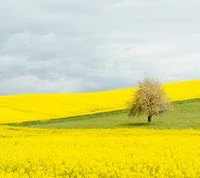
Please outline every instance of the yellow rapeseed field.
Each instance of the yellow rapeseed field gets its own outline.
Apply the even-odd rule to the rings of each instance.
[[[18,127],[0,126],[0,178],[51,178],[55,177],[66,178],[105,178],[127,178],[131,177],[138,178],[163,178],[167,177],[176,178],[200,178],[200,130],[195,130],[191,129],[185,130],[161,130],[139,129],[73,129],[69,130],[55,129],[38,129]],[[55,94],[33,95],[0,96],[0,123],[7,123],[29,121],[65,117],[124,109],[126,106],[126,102],[132,95],[133,89],[124,89],[102,92],[71,94]],[[196,81],[192,81],[166,84],[163,85],[168,95],[172,101],[196,98],[200,98],[200,80]]]
[[[49,119],[66,117],[82,115],[91,114],[102,112],[106,112],[110,111],[123,109],[126,108],[126,103],[128,99],[130,99],[135,88],[131,88],[127,89],[123,89],[101,92],[82,93],[70,94],[36,94],[22,95],[4,96],[0,96],[0,123],[7,123],[20,122],[40,120],[47,120]],[[183,100],[195,98],[200,98],[200,79],[195,81],[180,82],[165,84],[163,85],[169,97],[173,101],[179,100]]]
[[[200,178],[200,130],[153,130],[131,129],[115,129],[67,130],[18,128],[1,126],[0,131],[0,177],[5,178],[41,178],[45,177],[50,178],[56,177],[91,178],[103,177],[112,178],[164,178],[168,177],[173,178]]]

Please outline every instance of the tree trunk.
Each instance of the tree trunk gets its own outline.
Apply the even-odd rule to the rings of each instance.
[[[151,117],[153,116],[149,115],[148,118],[148,122],[151,122]]]

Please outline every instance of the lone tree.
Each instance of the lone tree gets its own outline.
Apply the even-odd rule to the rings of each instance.
[[[171,104],[164,91],[164,89],[161,84],[160,84],[156,81],[153,79],[149,78],[145,78],[144,80],[139,82],[139,86],[136,90],[132,99],[133,100],[128,101],[129,116],[134,116],[138,115],[139,116],[142,114],[147,114],[148,116],[148,122],[151,122],[151,119],[153,115],[159,115],[159,114],[168,112],[170,110]]]

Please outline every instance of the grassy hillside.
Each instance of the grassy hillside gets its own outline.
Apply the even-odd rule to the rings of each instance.
[[[42,120],[47,120],[56,118],[77,116],[118,110],[126,108],[126,101],[131,98],[135,88],[131,88],[127,89],[115,90],[110,91],[100,92],[85,93],[71,94],[38,94],[26,95],[4,96],[0,96],[0,123],[5,123],[22,122]],[[196,98],[200,98],[200,79],[195,81],[180,82],[165,84],[163,85],[169,97],[173,101],[191,99]]]
[[[176,102],[173,103],[174,107],[173,111],[167,115],[153,117],[152,123],[147,123],[147,116],[143,116],[140,118],[129,118],[126,110],[112,112],[108,113],[86,116],[63,119],[52,120],[43,122],[31,122],[27,123],[15,124],[13,125],[20,126],[25,126],[35,128],[66,128],[70,129],[74,128],[78,129],[83,128],[138,128],[161,129],[184,129],[189,128],[200,129],[200,99],[194,99],[196,100],[191,100]]]

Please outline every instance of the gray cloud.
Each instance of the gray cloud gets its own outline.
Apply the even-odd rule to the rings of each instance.
[[[173,0],[166,1],[154,0],[112,0],[108,1],[78,0],[59,0],[55,1],[43,0],[34,0],[27,1],[23,0],[9,1],[0,0],[0,19],[1,23],[0,34],[0,93],[6,94],[29,93],[46,93],[96,91],[130,87],[135,86],[138,80],[142,79],[146,76],[150,76],[158,79],[161,83],[176,81],[194,79],[199,79],[200,57],[199,47],[200,43],[200,14],[199,10],[200,6],[200,2],[196,0],[187,1]]]

